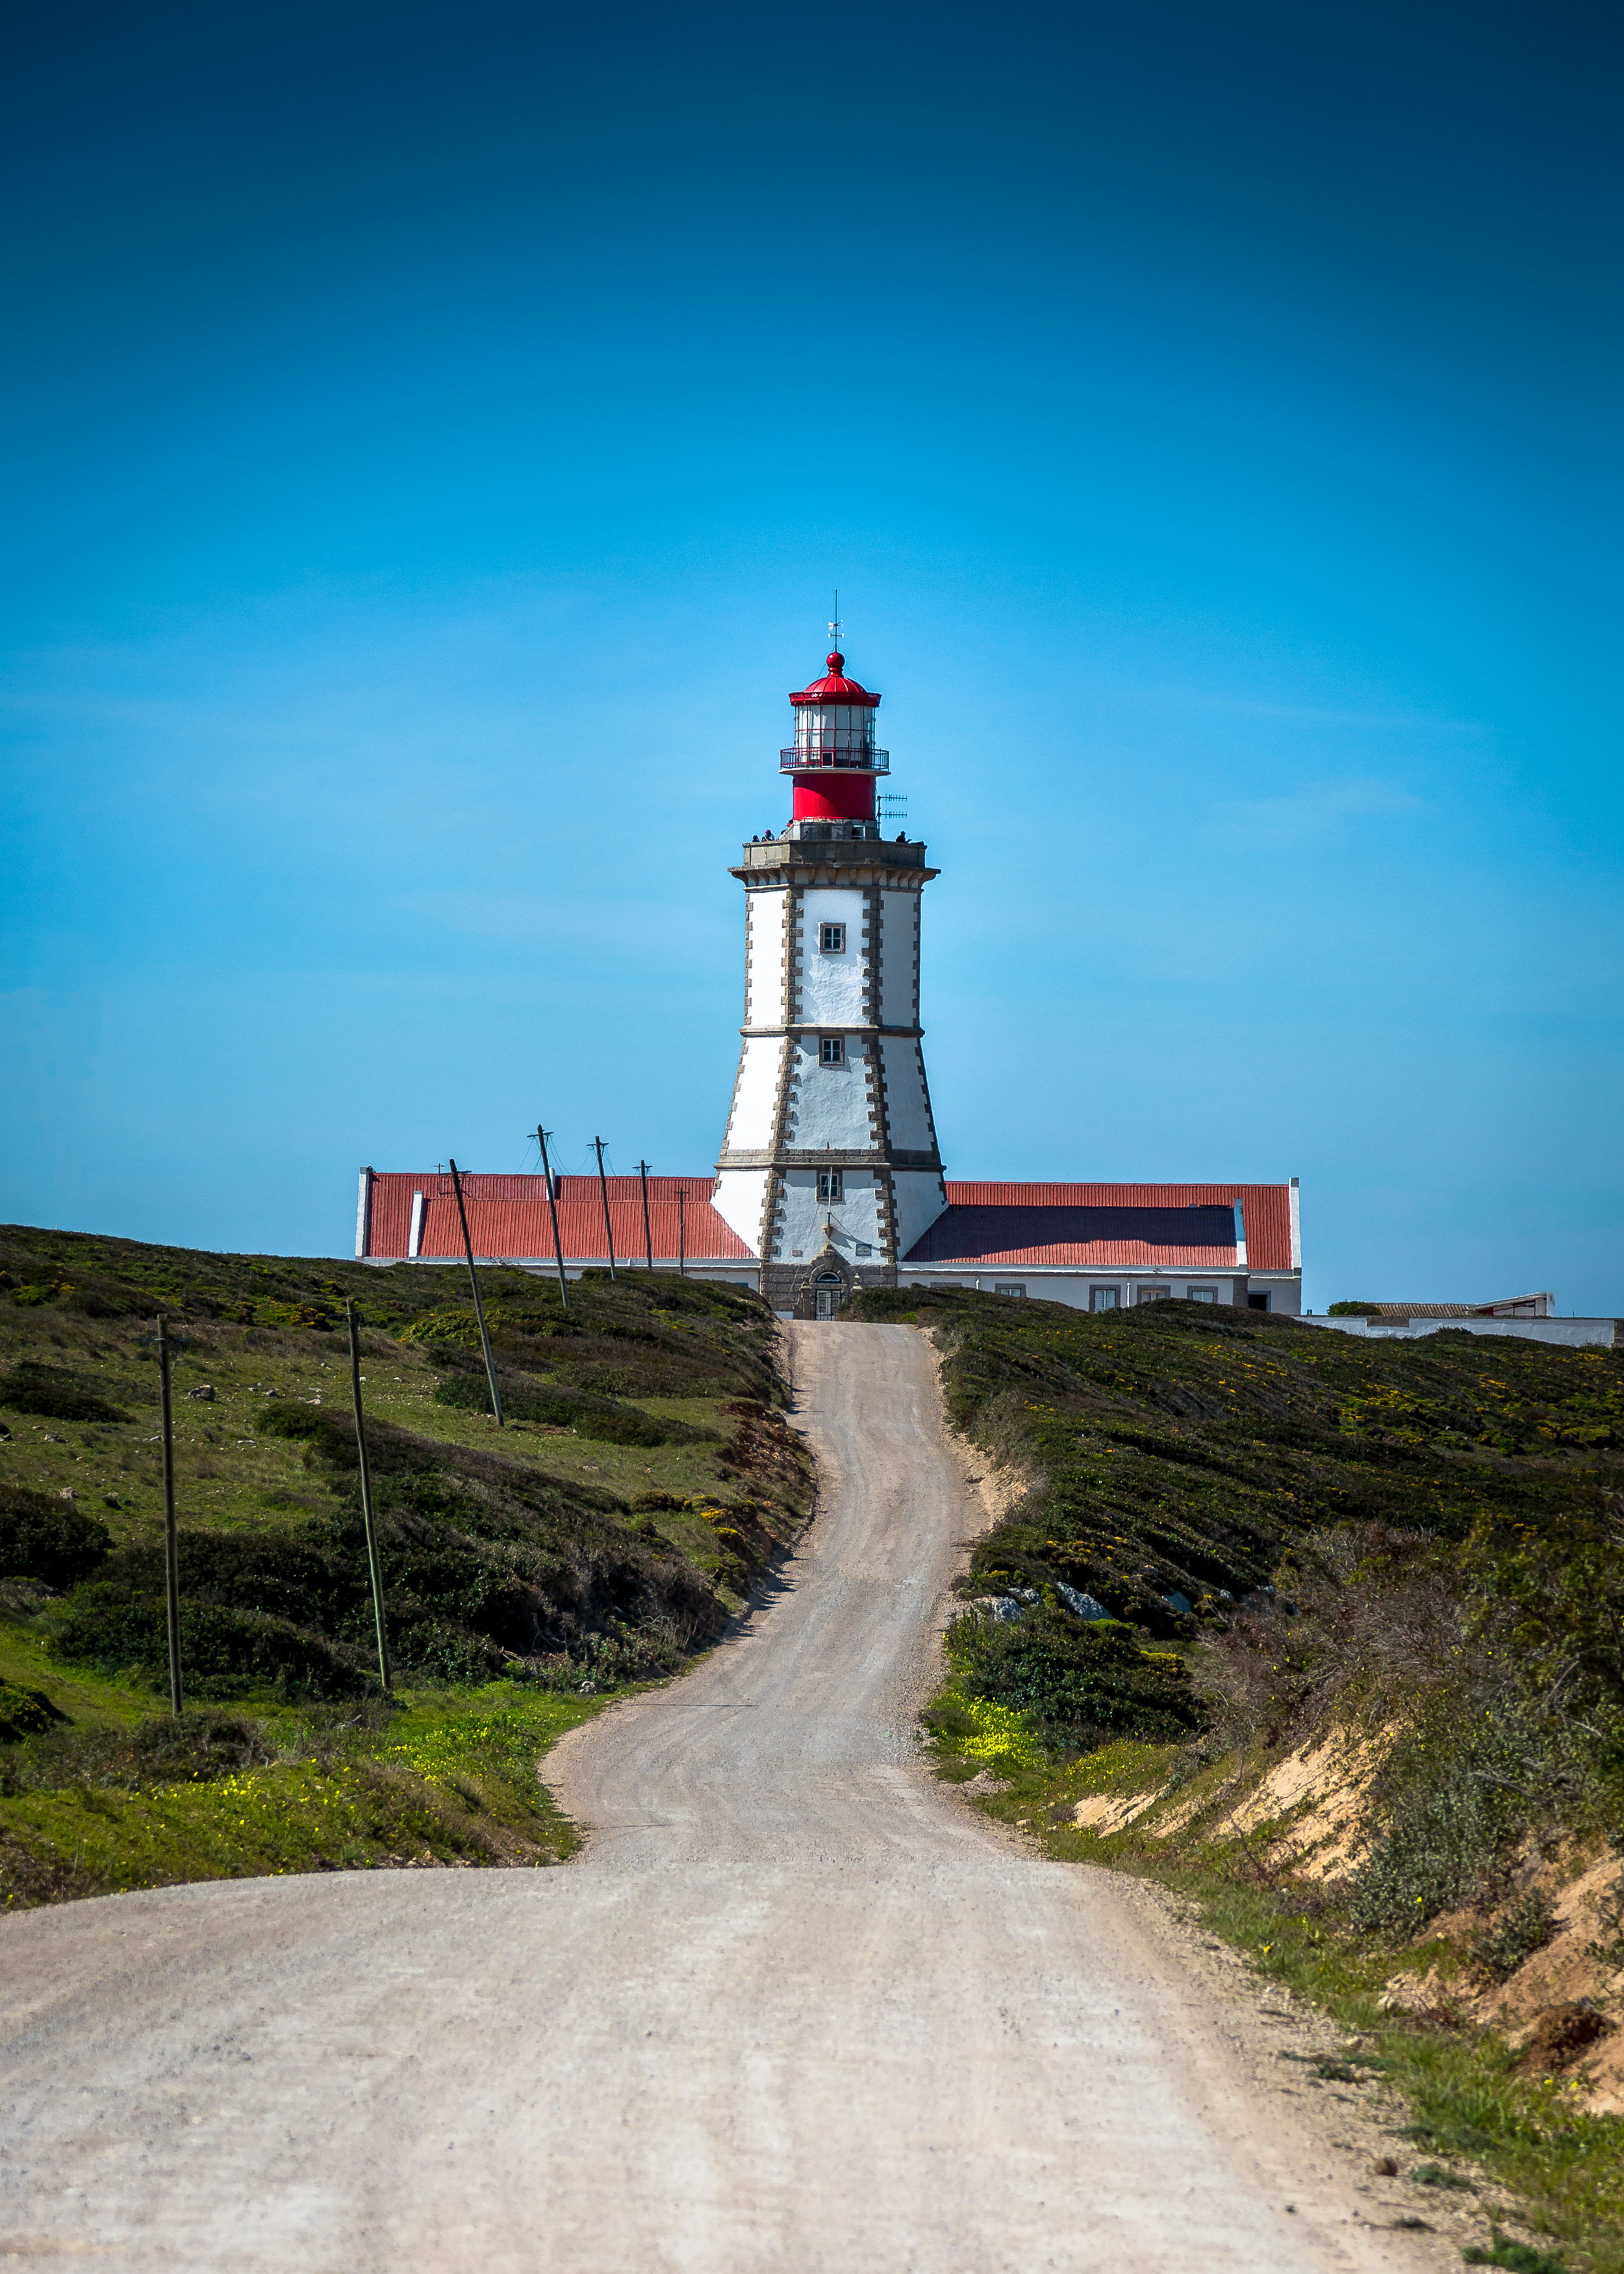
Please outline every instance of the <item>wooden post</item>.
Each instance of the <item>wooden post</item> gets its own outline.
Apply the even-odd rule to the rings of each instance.
[[[166,1319],[161,1315],[156,1322],[160,1372],[163,1487],[165,1508],[165,1556],[168,1650],[171,1711],[177,1718],[183,1712],[179,1623],[178,1555],[176,1505],[171,1391],[170,1353]]]
[[[641,1159],[638,1165],[642,1186],[642,1200],[645,1234],[645,1249],[647,1267],[651,1273],[654,1269],[648,1188],[648,1163]]]
[[[549,1207],[562,1307],[568,1309],[569,1306],[567,1274],[562,1255],[555,1196],[546,1148],[546,1133],[538,1124],[537,1132]]]
[[[603,1161],[604,1141],[596,1136],[592,1141],[596,1148],[602,1206],[608,1254],[609,1267],[612,1281],[617,1278],[615,1265],[613,1231]]]
[[[685,1250],[686,1246],[685,1231],[685,1215],[686,1195],[685,1187],[680,1181],[678,1190],[679,1237],[679,1265],[680,1276],[685,1276],[686,1269]]]
[[[352,1382],[352,1400],[357,1440],[365,1541],[375,1616],[376,1638],[381,1685],[387,1694],[393,1687],[387,1643],[382,1578],[374,1525],[361,1388],[359,1332],[360,1317],[353,1298],[346,1299]]]
[[[464,1246],[493,1412],[499,1428],[505,1425],[492,1351],[474,1261],[464,1204],[461,1178],[455,1159],[450,1159],[449,1164]]]

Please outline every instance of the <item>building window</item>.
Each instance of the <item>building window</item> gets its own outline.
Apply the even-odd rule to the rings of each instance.
[[[871,1244],[857,1242],[855,1246],[855,1253],[859,1257],[871,1256],[872,1251]]]
[[[1137,1290],[1137,1300],[1140,1305],[1167,1299],[1171,1291],[1164,1285],[1143,1285]]]
[[[1120,1289],[1114,1285],[1091,1285],[1089,1289],[1089,1308],[1092,1313],[1115,1311],[1120,1305]]]
[[[839,1201],[843,1196],[843,1171],[837,1170],[818,1171],[817,1190],[820,1201]]]
[[[820,1040],[820,1061],[823,1065],[838,1066],[846,1064],[846,1043],[843,1035],[824,1035]]]
[[[996,1295],[1010,1297],[1025,1297],[1026,1291],[1025,1283],[1002,1282],[995,1282],[994,1291]]]
[[[1267,1312],[1270,1307],[1270,1296],[1267,1291],[1247,1293],[1247,1306],[1250,1309]]]
[[[1187,1299],[1202,1303],[1216,1303],[1218,1297],[1217,1289],[1192,1286],[1187,1290]]]
[[[820,927],[819,948],[822,953],[843,953],[846,949],[846,927],[842,923],[823,923]]]

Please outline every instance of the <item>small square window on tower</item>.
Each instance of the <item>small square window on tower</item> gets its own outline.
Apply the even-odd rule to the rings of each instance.
[[[824,1065],[838,1066],[846,1065],[846,1042],[842,1035],[823,1035],[820,1042],[820,1062]]]
[[[823,923],[820,927],[820,952],[823,953],[841,953],[846,951],[846,928],[844,923]]]
[[[838,1170],[818,1171],[818,1197],[821,1201],[838,1201],[843,1198],[843,1172]]]

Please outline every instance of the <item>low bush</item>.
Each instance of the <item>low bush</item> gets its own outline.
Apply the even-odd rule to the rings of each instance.
[[[101,1523],[79,1512],[72,1503],[56,1500],[19,1486],[0,1483],[0,1575],[36,1579],[51,1587],[68,1589],[89,1576],[105,1559],[111,1545],[109,1533]]]
[[[1567,1795],[1575,1796],[1588,1776],[1582,1734],[1507,1703],[1486,1709],[1462,1698],[1458,1687],[1436,1691],[1387,1757],[1372,1795],[1378,1837],[1350,1888],[1350,1916],[1361,1928],[1387,1931],[1414,1930],[1439,1913],[1477,1899],[1492,1886],[1529,1823]]]
[[[25,1362],[17,1366],[9,1375],[0,1379],[0,1405],[13,1411],[58,1419],[98,1422],[126,1422],[132,1416],[102,1397],[79,1386],[73,1376],[62,1369]]]
[[[314,1636],[279,1617],[183,1599],[179,1612],[184,1685],[195,1695],[224,1698],[273,1688],[284,1696],[327,1698],[360,1695],[367,1685],[355,1665]],[[162,1597],[132,1595],[104,1582],[82,1586],[64,1608],[53,1639],[58,1655],[110,1674],[131,1672],[154,1684],[168,1677],[167,1608]]]
[[[65,1723],[68,1719],[42,1691],[0,1680],[0,1743],[9,1743],[50,1730],[53,1727]]]
[[[267,1405],[256,1419],[255,1427],[260,1434],[307,1444],[335,1466],[354,1468],[358,1466],[353,1421],[337,1412],[295,1400],[281,1399]]]
[[[72,1728],[60,1714],[49,1732],[8,1755],[0,1769],[0,1790],[6,1792],[64,1790],[81,1784],[132,1792],[177,1784],[211,1781],[263,1766],[276,1757],[259,1724],[214,1707],[193,1707],[178,1716],[154,1713],[132,1727]]]
[[[508,1418],[571,1428],[578,1434],[596,1441],[640,1446],[718,1441],[717,1433],[694,1427],[677,1419],[653,1417],[631,1405],[540,1386],[508,1382],[501,1383],[503,1411]],[[436,1403],[455,1409],[487,1413],[492,1412],[488,1384],[483,1376],[460,1372],[441,1382],[434,1392]]]
[[[1509,2270],[1509,2274],[1569,2274],[1565,2260],[1535,2247],[1497,2234],[1490,2246],[1469,2246],[1462,2250],[1462,2263],[1472,2265],[1481,2265]]]
[[[446,1448],[380,1422],[369,1431],[389,1654],[397,1668],[433,1682],[485,1682],[515,1657],[585,1659],[594,1635],[643,1638],[632,1649],[639,1671],[677,1662],[683,1648],[712,1639],[726,1616],[713,1584],[695,1566],[629,1526],[626,1505],[613,1495],[523,1469],[497,1454]],[[181,1592],[189,1603],[287,1623],[357,1667],[373,1662],[373,1615],[350,1427],[337,1415],[289,1400],[260,1415],[262,1431],[304,1443],[311,1464],[336,1472],[340,1507],[294,1530],[267,1533],[182,1531],[178,1542]],[[158,1601],[164,1588],[162,1549],[156,1541],[121,1548],[99,1573],[111,1599]],[[93,1657],[120,1649],[97,1625]],[[288,1675],[326,1695],[313,1675]],[[209,1668],[211,1682],[238,1669]]]
[[[975,1618],[958,1622],[948,1634],[948,1657],[963,1686],[972,1695],[1025,1714],[1050,1751],[1075,1753],[1121,1736],[1162,1743],[1187,1737],[1201,1726],[1205,1715],[1177,1655],[1147,1652],[1132,1629],[1115,1621],[1082,1622],[1055,1608],[1041,1607],[1017,1623],[998,1623]]]
[[[1549,1899],[1542,1891],[1533,1890],[1524,1896],[1470,1946],[1470,1955],[1495,1982],[1506,1982],[1530,1955],[1551,1941],[1555,1927],[1555,1910]]]

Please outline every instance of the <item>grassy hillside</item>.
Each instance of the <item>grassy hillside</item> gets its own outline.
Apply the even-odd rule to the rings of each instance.
[[[953,1678],[926,1716],[941,1771],[1061,1856],[1154,1875],[1188,1892],[1262,1969],[1325,2004],[1350,2032],[1344,2086],[1407,2093],[1417,2166],[1490,2208],[1502,2182],[1563,2253],[1514,2240],[1490,2263],[1624,2269],[1624,1357],[1447,1331],[1420,1342],[1371,1342],[1252,1313],[1169,1302],[1103,1316],[973,1294],[899,1291],[860,1297],[846,1315],[910,1320],[936,1337],[953,1422],[1026,1485],[1005,1518],[974,1544],[948,1647]]]
[[[518,1272],[481,1274],[508,1426],[494,1422],[464,1272],[216,1255],[15,1228],[0,1231],[0,1892],[12,1903],[204,1873],[366,1862],[550,1860],[569,1843],[524,1760],[617,1685],[670,1672],[715,1638],[809,1507],[808,1461],[778,1412],[773,1319],[754,1295],[658,1273],[591,1274],[563,1309],[555,1286]],[[173,1339],[185,1726],[156,1711],[167,1686],[155,1316],[162,1309]],[[365,1391],[397,1701],[379,1698],[343,1321],[347,1294],[362,1305]]]

